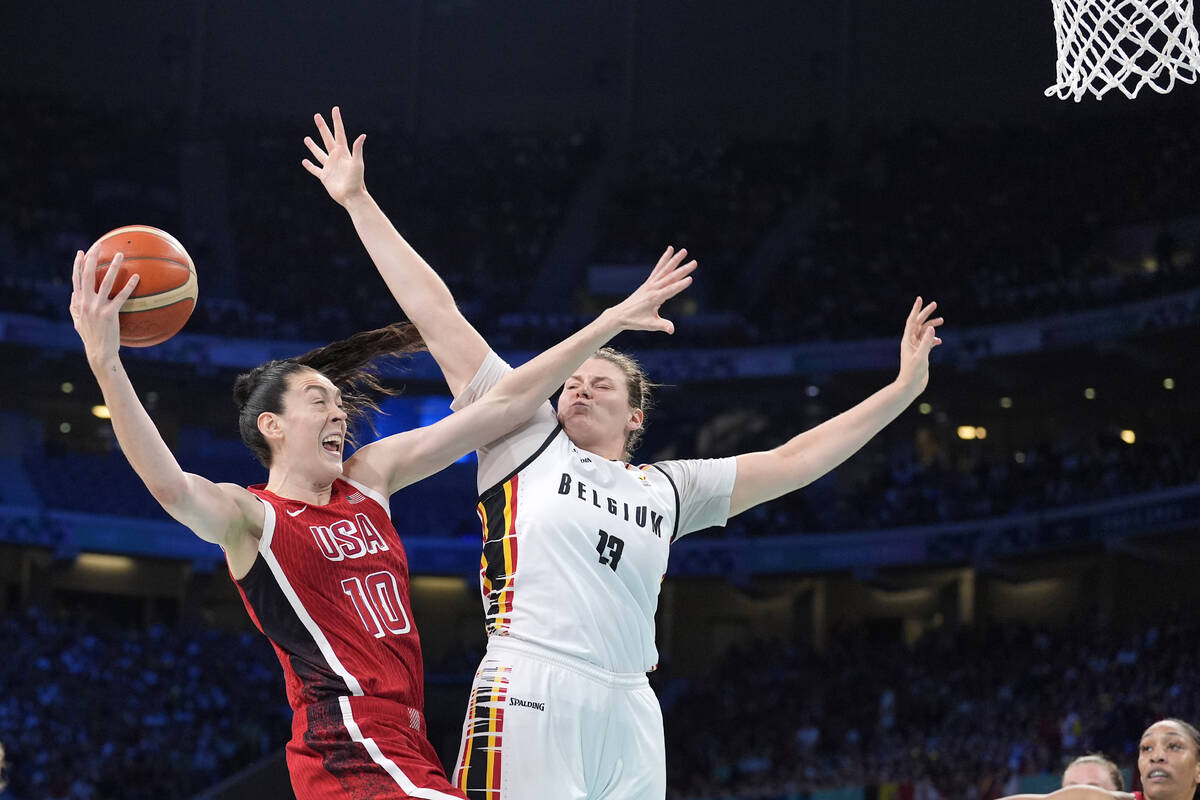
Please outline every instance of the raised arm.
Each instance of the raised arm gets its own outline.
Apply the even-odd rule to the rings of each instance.
[[[116,256],[97,289],[96,285],[97,255],[78,252],[75,259],[72,276],[73,290],[70,308],[75,327],[83,341],[88,362],[101,389],[117,439],[128,461],[154,497],[171,516],[189,528],[201,538],[229,549],[247,545],[248,533],[262,528],[263,507],[246,489],[232,484],[218,484],[182,470],[140,401],[119,357],[119,309],[137,285],[138,275],[133,275],[115,296],[109,297],[123,259],[121,253]]]
[[[928,381],[928,359],[930,350],[941,342],[935,330],[944,321],[940,318],[929,319],[937,303],[922,306],[921,298],[917,298],[907,319],[901,346],[901,366],[896,380],[848,410],[768,451],[744,454],[737,457],[736,479],[731,496],[730,517],[807,485],[846,460],[902,412],[924,389]]]
[[[657,314],[661,304],[689,286],[696,261],[681,264],[685,251],[662,256],[645,283],[620,304],[604,311],[598,318],[578,332],[506,375],[478,401],[430,426],[391,436],[361,448],[347,463],[347,474],[368,485],[389,494],[406,485],[439,471],[466,454],[497,439],[527,421],[584,360],[617,333],[624,330],[674,331],[674,325]]]
[[[363,147],[366,136],[361,134],[349,145],[339,108],[332,109],[333,132],[319,113],[315,118],[323,149],[309,136],[304,140],[317,163],[305,159],[302,164],[310,173],[319,178],[330,196],[347,210],[362,242],[403,312],[417,327],[441,370],[453,395],[457,396],[478,369],[489,350],[488,344],[460,312],[447,286],[430,266],[399,233],[365,188]]]

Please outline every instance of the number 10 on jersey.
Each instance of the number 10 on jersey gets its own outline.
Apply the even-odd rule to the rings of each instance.
[[[396,577],[386,570],[367,575],[364,580],[354,577],[343,580],[341,584],[344,593],[351,598],[365,628],[376,638],[407,633],[412,628],[401,600]]]

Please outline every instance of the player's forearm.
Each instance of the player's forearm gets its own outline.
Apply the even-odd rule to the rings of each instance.
[[[611,309],[607,309],[591,323],[570,336],[509,373],[484,395],[482,400],[504,409],[503,415],[508,421],[508,430],[528,419],[570,376],[585,360],[623,329],[617,315]],[[498,435],[507,431],[501,430]]]
[[[814,481],[839,465],[859,450],[910,405],[915,396],[898,383],[891,383],[848,410],[795,437],[777,449],[793,468],[792,480],[798,488]]]
[[[488,352],[488,344],[460,313],[446,284],[396,229],[366,189],[347,200],[345,204],[359,237],[395,299],[408,319],[416,325],[446,379],[452,394],[457,395],[476,372]]]
[[[399,233],[369,193],[364,190],[346,201],[346,206],[359,237],[375,265],[407,317],[425,334],[425,328],[435,322],[438,316],[455,309],[454,300],[448,288],[432,268]]]
[[[156,500],[169,509],[187,490],[187,478],[139,399],[118,356],[114,355],[101,362],[91,365],[103,395],[117,439],[126,458]]]
[[[735,515],[755,506],[802,488],[836,467],[856,452],[906,408],[915,396],[897,382],[883,388],[852,408],[839,415],[769,451],[744,454],[737,457],[737,476],[731,496],[730,515]]]

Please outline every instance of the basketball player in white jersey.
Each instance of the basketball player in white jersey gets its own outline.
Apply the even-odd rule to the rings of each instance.
[[[848,458],[913,401],[927,384],[929,350],[938,344],[934,306],[917,299],[908,314],[896,380],[848,411],[770,450],[726,459],[671,461],[638,467],[628,461],[645,419],[646,381],[634,361],[607,348],[594,353],[567,379],[556,409],[546,402],[529,422],[479,450],[479,513],[484,531],[481,584],[490,643],[473,685],[454,781],[469,797],[484,800],[663,798],[666,789],[662,717],[645,673],[655,667],[654,614],[671,543],[689,532],[724,523],[731,516],[806,485]],[[364,188],[363,135],[350,145],[336,107],[331,131],[320,114],[315,117],[322,144],[305,139],[316,161],[303,164],[349,213],[359,235],[392,292],[422,334],[454,394],[454,409],[468,407],[511,371],[459,312],[445,284],[395,230]],[[680,258],[669,247],[663,258]]]

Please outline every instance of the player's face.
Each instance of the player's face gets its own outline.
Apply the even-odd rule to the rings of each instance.
[[[590,358],[566,382],[558,402],[558,417],[570,439],[579,447],[612,458],[619,458],[623,451],[627,433],[642,427],[643,413],[629,404],[627,379],[619,367],[606,359]]]
[[[1073,765],[1066,770],[1063,777],[1062,786],[1082,785],[1093,786],[1112,791],[1118,791],[1118,787],[1114,784],[1110,772],[1101,764],[1087,762]]]
[[[289,386],[283,397],[283,411],[278,420],[280,437],[276,460],[282,466],[307,471],[313,469],[320,474],[311,476],[318,479],[326,477],[325,472],[335,476],[341,473],[347,420],[340,391],[323,375],[313,370],[303,370],[288,376]]]
[[[1138,765],[1145,795],[1150,800],[1163,800],[1180,797],[1192,798],[1195,787],[1200,783],[1200,763],[1197,758],[1197,745],[1182,727],[1172,721],[1161,721],[1149,727],[1143,735],[1139,745]]]

